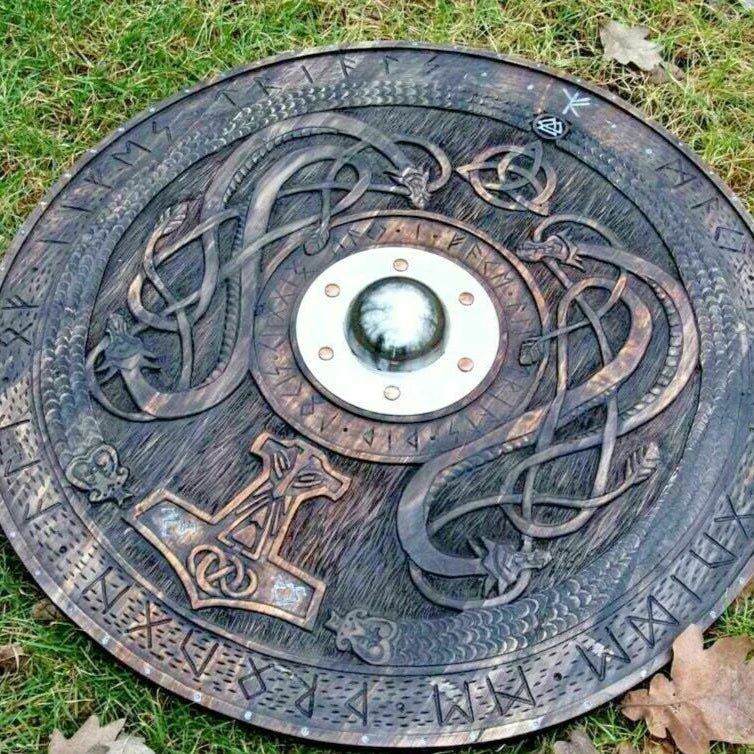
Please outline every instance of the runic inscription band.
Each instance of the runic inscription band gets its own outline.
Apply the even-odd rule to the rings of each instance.
[[[0,523],[28,569],[61,608],[129,667],[196,703],[274,731],[351,746],[453,746],[516,736],[578,715],[632,687],[667,660],[672,641],[689,623],[710,624],[753,573],[754,528],[751,358],[754,329],[754,235],[740,202],[679,142],[615,97],[531,64],[458,48],[385,43],[291,53],[241,69],[152,107],[90,151],[33,212],[5,257],[0,288]]]

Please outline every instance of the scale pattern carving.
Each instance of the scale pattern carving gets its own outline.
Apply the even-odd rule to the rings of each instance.
[[[158,113],[94,159],[104,181],[76,185],[78,231],[46,226],[25,248],[47,249],[44,265],[11,278],[2,290],[3,346],[13,356],[0,444],[4,463],[3,496],[21,539],[36,542],[23,556],[43,573],[69,573],[90,631],[138,669],[159,668],[161,682],[192,692],[198,702],[290,732],[352,743],[457,743],[524,731],[532,716],[546,723],[567,715],[563,699],[585,704],[605,686],[619,684],[659,655],[685,623],[718,608],[717,593],[730,584],[750,544],[746,433],[748,404],[742,304],[721,255],[747,257],[749,237],[725,202],[688,213],[717,190],[670,142],[644,136],[656,155],[616,147],[596,116],[629,117],[574,83],[537,93],[537,109],[525,87],[543,73],[514,73],[486,89],[455,78],[456,54],[392,49],[281,62],[281,70],[299,70],[311,85],[297,90],[275,68],[207,89],[207,111],[170,105],[182,121]],[[470,267],[501,300],[510,273],[531,322],[510,341],[505,362],[531,378],[513,408],[493,408],[495,381],[456,411],[395,434],[355,430],[357,417],[307,386],[298,405],[293,382],[283,404],[307,420],[256,419],[234,449],[222,433],[204,447],[208,468],[181,475],[175,426],[201,437],[248,395],[256,411],[266,397],[254,348],[291,304],[270,307],[272,295],[293,296],[285,276],[314,274],[332,259],[376,242],[380,227],[408,231]],[[653,516],[682,504],[689,510],[666,574],[645,570],[641,553],[660,546]],[[711,440],[725,430],[735,454],[719,506],[714,495],[715,475],[685,465],[668,482],[674,441],[722,469],[723,444]],[[395,564],[364,579],[364,603],[338,568],[358,570],[360,547],[372,544],[372,530]],[[576,543],[619,515],[634,516],[633,505],[645,507],[606,551],[579,562]],[[440,125],[461,115],[493,124],[480,140],[446,137]],[[579,182],[619,186],[623,219],[605,199],[577,202]],[[666,257],[629,229],[632,213],[658,232]],[[122,284],[114,282],[120,245],[134,255]],[[124,550],[100,532],[114,520],[126,534]],[[135,551],[160,577],[160,588],[128,560]],[[627,593],[607,625],[592,616]],[[390,492],[384,506],[375,506],[366,482]],[[391,609],[396,583],[410,615]],[[182,190],[187,177],[202,173],[201,189]],[[310,418],[336,416],[328,435]],[[538,643],[556,638],[559,648],[537,656]],[[571,485],[558,483],[558,469],[575,469]],[[80,316],[96,302],[96,328]],[[40,365],[35,375],[21,373],[32,355]],[[431,108],[433,120],[412,117],[419,107]],[[648,589],[634,591],[637,567]],[[66,477],[47,469],[52,454]],[[378,564],[371,547],[360,565]],[[678,494],[654,504],[662,488]],[[175,274],[191,264],[198,275]]]

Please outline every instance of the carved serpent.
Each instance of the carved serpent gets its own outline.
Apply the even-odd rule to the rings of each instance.
[[[412,562],[411,574],[418,587],[435,601],[457,608],[484,607],[511,601],[523,591],[535,566],[524,557],[513,563],[506,544],[492,543],[476,557],[461,557],[441,551],[432,541],[432,534],[459,517],[487,507],[505,506],[506,515],[524,537],[524,552],[529,553],[532,538],[549,539],[576,531],[600,508],[651,474],[658,460],[656,447],[649,447],[619,485],[609,493],[605,492],[607,474],[617,438],[630,432],[658,415],[675,399],[697,366],[699,349],[692,308],[681,284],[654,264],[614,246],[591,244],[568,245],[555,235],[543,241],[543,233],[554,224],[586,222],[573,216],[552,216],[538,225],[532,240],[519,249],[519,257],[531,262],[545,262],[566,289],[558,311],[558,330],[546,338],[558,338],[558,384],[555,398],[548,404],[528,410],[464,448],[462,454],[454,450],[431,459],[412,477],[403,493],[397,516],[399,537]],[[641,363],[652,335],[652,316],[643,301],[626,286],[626,272],[644,281],[655,291],[666,312],[670,333],[665,365],[650,389],[629,408],[618,415],[613,394]],[[536,451],[510,471],[500,494],[451,506],[449,513],[430,523],[431,505],[449,481],[477,465],[533,444]],[[587,318],[582,324],[593,327],[601,347],[604,365],[580,385],[567,389],[568,373],[567,334],[576,327],[566,327],[569,308],[590,288],[604,289],[612,294],[596,318],[582,301]],[[599,446],[603,448],[592,497],[580,499],[535,495],[530,472],[542,463]],[[423,577],[422,571],[445,577],[493,576],[513,586],[492,599],[455,601],[441,595]],[[599,403],[607,403],[608,412],[604,431],[596,431],[559,443],[552,442],[555,431]],[[630,313],[630,328],[619,351],[612,357],[598,321],[617,301],[623,301]],[[618,279],[589,276],[575,285],[565,276],[557,261],[581,268],[581,258],[591,258],[619,268]],[[535,506],[554,506],[577,511],[573,517],[560,524],[538,524],[531,518]],[[528,482],[522,493],[513,492],[516,481],[524,474]],[[609,237],[609,230],[587,223]]]
[[[367,615],[365,610],[353,610],[344,617],[334,614],[328,626],[337,632],[336,642],[341,650],[350,650],[371,664],[405,667],[433,666],[444,668],[513,652],[576,627],[588,607],[594,616],[605,601],[631,576],[628,567],[651,533],[651,519],[645,519],[612,548],[610,555],[556,586],[518,599],[515,603],[469,609],[450,617],[397,621]],[[694,313],[699,333],[699,359],[707,378],[701,382],[699,404],[705,406],[704,415],[691,434],[686,447],[692,447],[699,441],[714,406],[723,400],[737,379],[737,371],[741,358],[741,343],[735,336],[737,319],[735,307],[729,299],[713,248],[692,233],[685,218],[678,217],[665,203],[655,201],[633,167],[614,155],[605,155],[599,143],[580,131],[571,132],[571,144],[564,145],[611,181],[619,181],[630,198],[638,200],[652,223],[669,228],[669,236],[686,254],[688,278],[687,289],[696,306]],[[483,441],[477,454],[462,460],[439,471],[426,492],[430,495],[451,478],[479,466],[498,456],[500,447],[490,448]],[[654,390],[623,414],[626,419],[657,399]],[[670,352],[655,385],[665,386],[673,366]],[[711,449],[710,461],[725,452],[717,446]],[[661,290],[654,289],[667,312],[667,301]]]
[[[325,106],[332,94],[347,95],[353,106],[404,100],[451,109],[460,96],[472,112],[503,119],[521,128],[526,127],[528,114],[475,91],[444,90],[441,86],[387,81],[368,86],[344,84],[303,94],[283,93],[241,111],[229,126],[187,135],[150,175],[138,175],[115,195],[67,260],[52,304],[53,312],[44,335],[42,393],[45,416],[56,441],[56,451],[63,462],[103,441],[91,408],[84,366],[87,312],[81,305],[90,306],[106,263],[122,232],[134,219],[157,185],[166,185],[202,155],[222,147],[249,132],[266,127],[283,117]],[[576,620],[580,610],[590,599],[598,603],[605,593],[603,575],[584,573],[543,594],[519,600],[515,605],[476,609],[444,619],[396,625],[390,640],[390,650],[383,660],[409,664],[453,663],[497,653],[564,629]],[[679,243],[686,248],[693,271],[689,287],[698,304],[699,327],[702,334],[702,360],[711,377],[702,388],[712,404],[726,391],[738,346],[725,335],[726,327],[735,321],[735,314],[710,254],[704,254],[683,223],[646,197],[643,203],[650,214],[674,230]],[[630,190],[639,196],[645,191],[628,166],[599,152],[599,145],[580,134],[571,134],[574,142],[599,171],[629,179]],[[611,553],[617,579],[630,561],[631,542]],[[492,452],[486,447],[456,466],[472,467],[485,462]],[[53,379],[51,366],[56,365]]]
[[[345,115],[325,113],[291,119],[284,139],[274,137],[278,128],[263,129],[237,147],[216,173],[204,197],[199,226],[156,253],[155,244],[170,228],[176,236],[183,222],[172,227],[170,215],[160,222],[147,243],[142,270],[135,277],[128,291],[129,308],[140,325],[129,330],[120,314],[112,316],[106,335],[86,357],[92,394],[112,413],[133,420],[181,417],[208,410],[229,395],[244,380],[251,358],[254,313],[261,276],[261,251],[271,244],[285,238],[285,251],[278,260],[295,249],[308,232],[315,253],[327,240],[331,217],[347,210],[369,190],[406,194],[415,207],[424,207],[431,193],[443,185],[449,176],[447,159],[438,150],[432,149],[440,164],[439,177],[430,182],[429,173],[420,171],[393,139],[365,123]],[[269,166],[257,180],[240,236],[240,248],[224,266],[220,267],[217,236],[221,222],[239,218],[239,212],[225,207],[232,190],[259,160],[280,142],[323,133],[352,137],[356,144],[348,149],[339,144],[310,146],[289,152]],[[222,359],[203,383],[190,387],[193,366],[192,325],[206,313],[219,283],[237,278],[239,295],[234,298],[233,329],[225,328],[228,341],[221,350]],[[282,190],[290,180],[308,166],[327,161],[333,162],[325,183],[305,185],[300,191],[321,191],[321,210],[270,229],[270,216],[281,195],[294,193],[295,189]],[[137,335],[148,327],[179,334],[181,346],[181,373],[176,390],[159,390],[143,375],[145,370],[154,369],[153,360]],[[157,274],[157,267],[201,235],[205,260],[201,286],[178,300]],[[113,405],[102,391],[94,374],[103,355],[99,369],[106,371],[106,379],[118,371],[140,412],[125,412]],[[370,148],[385,156],[398,186],[373,184],[370,168],[358,158],[358,153]],[[165,304],[158,314],[145,308],[141,301],[145,281],[151,281]],[[351,166],[358,175],[353,185],[336,181],[343,166]],[[348,192],[332,205],[331,190],[341,187]]]

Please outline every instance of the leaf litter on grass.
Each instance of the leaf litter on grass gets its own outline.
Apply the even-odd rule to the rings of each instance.
[[[125,719],[117,720],[102,727],[97,716],[91,716],[71,738],[67,738],[58,730],[54,730],[48,749],[48,754],[156,754],[147,747],[142,738],[121,734],[125,724]]]
[[[629,692],[622,702],[622,711],[631,721],[644,720],[651,734],[660,737],[671,735],[677,747],[685,754],[708,754],[711,741],[741,744],[754,744],[754,663],[748,662],[749,655],[754,651],[754,639],[748,636],[726,637],[719,639],[708,649],[704,649],[702,628],[692,624],[673,642],[673,659],[669,678],[661,672],[652,677],[648,688]]]

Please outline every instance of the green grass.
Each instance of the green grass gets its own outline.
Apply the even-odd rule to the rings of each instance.
[[[737,1],[648,0],[629,2],[602,0],[414,0],[279,0],[270,2],[202,0],[80,1],[0,0],[0,249],[4,248],[43,192],[88,147],[153,102],[216,73],[286,49],[357,40],[408,39],[467,44],[522,55],[598,83],[632,102],[690,144],[754,210],[754,14]],[[40,753],[55,726],[71,734],[89,714],[97,713],[107,720],[126,715],[130,730],[145,737],[158,754],[228,754],[326,751],[278,738],[214,716],[135,678],[66,621],[44,626],[31,618],[31,608],[41,595],[6,543],[0,543],[0,643],[19,641],[32,657],[24,673],[0,678],[0,754]],[[634,70],[602,61],[598,27],[611,18],[630,24],[645,23],[662,46],[665,58],[683,69],[683,80],[656,83]],[[640,743],[644,726],[629,724],[612,705],[578,720],[606,752],[623,739]],[[729,609],[714,630],[720,634],[754,634],[754,598]],[[539,752],[568,731],[564,727],[506,745],[506,751]]]

